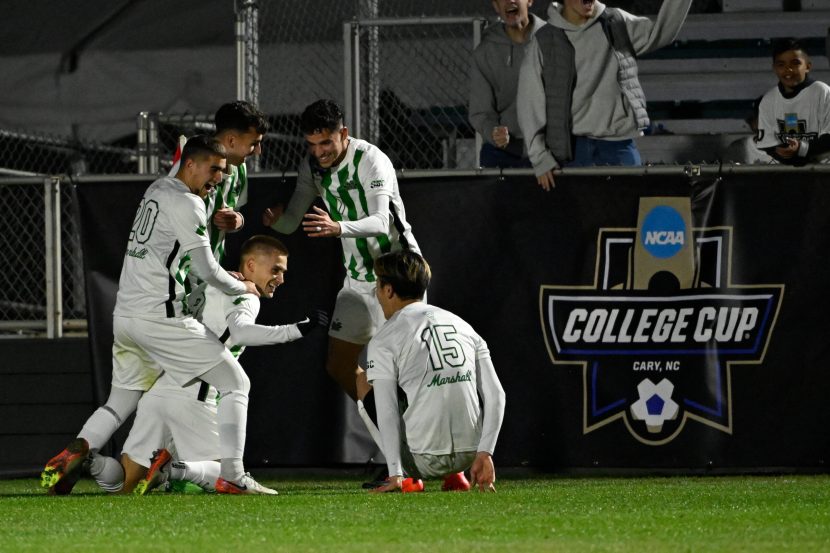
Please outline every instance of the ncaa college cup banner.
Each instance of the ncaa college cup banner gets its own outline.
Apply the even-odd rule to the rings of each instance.
[[[401,178],[400,189],[415,236],[434,273],[427,300],[463,317],[485,338],[507,397],[505,418],[495,454],[496,465],[537,467],[550,470],[751,471],[777,469],[824,470],[830,455],[830,262],[830,183],[827,175],[808,171],[783,173],[761,171],[718,178],[688,177],[684,175],[560,176],[552,192],[544,193],[530,176]],[[353,408],[324,371],[326,340],[323,332],[314,339],[289,345],[248,348],[241,360],[252,381],[246,460],[250,465],[318,465],[355,461],[344,411]],[[146,182],[78,184],[97,396],[103,403],[109,380],[112,306],[129,227]],[[262,303],[260,323],[271,324],[299,320],[309,308],[331,309],[344,275],[338,241],[310,239],[299,231],[283,238],[291,251],[289,272],[274,301]],[[259,224],[262,209],[291,196],[291,179],[253,176],[244,230],[228,237],[227,268],[235,266],[239,243],[252,234],[272,232]]]

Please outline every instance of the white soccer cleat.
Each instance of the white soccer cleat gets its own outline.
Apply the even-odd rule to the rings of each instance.
[[[229,481],[222,478],[218,478],[215,485],[216,492],[220,494],[243,494],[266,495],[278,495],[278,491],[264,486],[260,484],[247,472],[238,482]]]

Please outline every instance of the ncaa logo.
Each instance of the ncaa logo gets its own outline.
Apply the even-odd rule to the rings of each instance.
[[[672,207],[661,205],[653,208],[645,217],[641,230],[641,238],[644,248],[652,255],[657,258],[664,259],[670,258],[677,254],[684,246],[686,237],[686,225],[680,213]]]

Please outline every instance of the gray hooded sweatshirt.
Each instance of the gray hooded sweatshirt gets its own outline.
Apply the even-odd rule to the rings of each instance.
[[[572,45],[576,72],[571,101],[571,117],[570,126],[572,135],[607,140],[623,140],[633,138],[642,133],[635,111],[620,86],[620,64],[599,21],[599,17],[607,7],[597,0],[593,17],[582,25],[575,25],[562,18],[562,5],[554,1],[548,9],[549,24],[563,31]],[[542,79],[542,59],[535,40],[528,45],[520,75],[516,102],[520,106],[519,117],[529,156],[537,176],[559,166],[545,141],[545,91]],[[676,38],[689,10],[692,0],[664,0],[655,22],[646,17],[636,16],[622,10],[617,10],[622,17],[635,55],[641,55],[669,44]]]
[[[492,129],[497,126],[507,126],[512,145],[518,144],[522,135],[519,127],[516,110],[516,95],[519,73],[527,46],[532,40],[532,35],[546,22],[537,16],[530,14],[530,33],[524,44],[514,43],[509,37],[502,23],[491,25],[484,31],[481,42],[474,51],[471,73],[469,112],[469,121],[485,142],[492,144]],[[509,143],[508,150],[517,155],[524,156],[525,152],[512,150]]]

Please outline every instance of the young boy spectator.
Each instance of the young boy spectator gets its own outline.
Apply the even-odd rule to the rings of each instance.
[[[824,163],[830,161],[830,85],[811,79],[809,75],[812,65],[809,57],[802,44],[793,39],[782,39],[773,45],[773,69],[780,82],[764,95],[759,108],[758,148],[764,150],[781,163],[800,164],[815,162]]]

